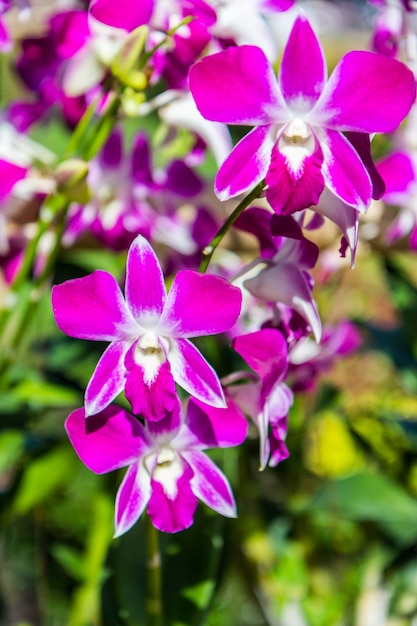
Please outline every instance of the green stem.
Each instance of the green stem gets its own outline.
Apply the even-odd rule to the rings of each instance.
[[[205,273],[216,249],[228,231],[239,216],[252,202],[260,196],[264,189],[265,185],[264,181],[262,181],[241,201],[224,223],[213,238],[210,243],[203,251],[203,256],[199,270],[201,273]]]
[[[147,568],[146,583],[145,610],[146,614],[146,626],[162,626],[163,622],[162,585],[162,580],[161,559],[159,543],[159,535],[158,531],[153,525],[149,517],[147,515],[145,519],[146,529],[145,533],[146,547],[146,570]]]

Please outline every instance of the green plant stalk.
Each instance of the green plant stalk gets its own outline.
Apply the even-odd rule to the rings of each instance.
[[[37,304],[36,292],[50,276],[60,248],[69,202],[64,194],[52,195],[47,199],[39,220],[36,235],[28,244],[23,257],[22,264],[11,286],[10,297],[19,297],[19,292],[24,301],[20,322],[12,329],[9,323],[15,309],[13,305],[6,306],[0,313],[0,342],[2,356],[0,366],[0,375],[9,363],[15,348],[20,342],[26,324]],[[92,124],[98,102],[94,99],[75,129],[68,145],[67,154],[78,151],[82,156],[86,155],[90,159],[94,157],[102,147],[113,128],[113,124],[120,107],[120,97],[115,95],[104,115],[97,119],[96,123]],[[30,277],[36,258],[39,243],[43,235],[53,226],[55,230],[55,243],[46,261],[45,266],[39,276],[32,280],[32,288],[27,292],[22,288]]]
[[[220,228],[209,244],[203,251],[203,257],[199,269],[200,273],[205,273],[216,249],[224,237],[241,213],[256,199],[260,197],[265,187],[265,183],[263,180],[241,201],[224,223]]]
[[[163,626],[162,581],[161,558],[159,542],[159,532],[153,525],[148,515],[145,517],[146,565],[146,583],[145,604],[146,626]]]

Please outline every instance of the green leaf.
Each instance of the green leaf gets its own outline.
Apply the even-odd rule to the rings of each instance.
[[[25,402],[34,408],[53,407],[65,407],[74,405],[78,405],[80,401],[80,397],[78,393],[65,387],[57,385],[40,380],[26,380],[15,387],[14,392],[17,399],[21,401]]]
[[[314,510],[321,510],[326,509],[335,516],[358,521],[369,521],[376,522],[384,532],[399,544],[404,545],[411,543],[417,538],[417,501],[410,496],[399,484],[383,476],[365,472],[361,472],[347,478],[330,482],[320,489],[310,504],[310,508]]]
[[[0,474],[7,470],[20,459],[21,456],[24,449],[24,445],[25,441],[23,433],[19,432],[20,431],[10,429],[3,431],[0,435]]]
[[[83,554],[77,550],[64,544],[54,544],[51,549],[52,555],[65,571],[74,579],[80,581],[85,580],[85,565],[83,561]]]
[[[77,463],[77,459],[72,449],[67,445],[62,445],[52,451],[45,454],[31,463],[24,474],[15,499],[14,506],[14,511],[19,514],[25,514],[35,506],[45,501],[58,489],[70,483]]]

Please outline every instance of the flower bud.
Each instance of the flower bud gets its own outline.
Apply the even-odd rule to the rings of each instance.
[[[148,26],[142,25],[131,32],[124,42],[121,48],[111,64],[111,73],[125,85],[132,88],[137,91],[142,91],[148,86],[148,77],[145,71],[139,70],[141,58],[144,48],[148,31]]]
[[[71,158],[64,161],[57,166],[55,170],[55,177],[57,185],[57,191],[67,196],[69,200],[85,204],[90,199],[90,193],[87,182],[87,177],[89,169],[88,163],[78,158]]]

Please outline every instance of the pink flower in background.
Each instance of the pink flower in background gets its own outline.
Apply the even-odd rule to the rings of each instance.
[[[243,285],[253,296],[267,302],[285,305],[293,309],[307,321],[318,342],[321,336],[321,323],[316,304],[312,295],[313,281],[308,271],[316,264],[319,251],[317,245],[304,237],[301,227],[293,217],[272,215],[267,210],[256,207],[250,207],[236,220],[236,226],[255,235],[260,243],[260,256],[240,271],[239,277],[244,279]]]
[[[323,339],[319,345],[308,337],[301,338],[290,350],[288,360],[293,392],[300,392],[311,391],[315,389],[320,375],[331,367],[338,358],[346,357],[359,349],[362,343],[362,338],[356,326],[351,321],[342,321],[333,326],[325,326],[323,334]]]
[[[221,167],[216,177],[215,190],[220,199],[225,200],[246,191],[265,179],[267,200],[278,214],[289,214],[318,203],[325,185],[345,203],[360,211],[366,210],[371,201],[373,190],[371,177],[359,154],[345,136],[343,132],[369,133],[394,131],[408,113],[415,99],[415,82],[412,72],[404,65],[394,59],[364,51],[351,51],[343,57],[328,80],[323,51],[307,19],[301,15],[295,22],[285,49],[277,82],[272,68],[262,50],[253,46],[234,47],[202,59],[191,68],[189,78],[190,89],[200,111],[207,119],[224,123],[256,126],[237,145]]]
[[[188,528],[192,523],[198,499],[217,512],[227,517],[236,517],[236,506],[230,486],[226,478],[216,465],[201,451],[207,448],[235,446],[243,442],[247,433],[247,422],[242,413],[234,406],[218,410],[190,399],[185,420],[180,414],[181,410],[178,401],[169,416],[162,421],[147,423],[145,427],[129,413],[114,406],[107,407],[103,412],[86,420],[84,408],[72,412],[66,422],[66,429],[74,449],[88,468],[98,474],[105,473],[129,466],[127,472],[117,494],[115,518],[115,536],[120,536],[133,526],[147,507],[148,515],[156,528],[165,532],[175,532]]]
[[[391,243],[403,237],[410,236],[409,242],[412,249],[417,251],[417,168],[416,155],[411,151],[396,151],[388,155],[378,163],[378,169],[386,184],[386,193],[383,198],[385,203],[400,207],[399,213],[388,228],[385,234],[386,240]]]
[[[63,78],[63,89],[66,95],[74,97],[84,94],[101,83],[108,72],[113,60],[122,47],[130,32],[142,25],[148,24],[154,8],[154,0],[142,0],[138,2],[131,2],[131,0],[118,0],[116,11],[113,0],[92,0],[88,12],[88,30],[83,43],[68,61]]]
[[[148,419],[158,420],[171,410],[176,397],[173,380],[195,397],[208,404],[219,407],[224,406],[224,395],[216,373],[187,338],[221,333],[231,328],[239,316],[241,305],[241,294],[239,289],[230,285],[225,279],[188,270],[178,271],[168,295],[165,288],[162,271],[156,256],[147,240],[138,235],[129,249],[126,269],[125,300],[114,277],[106,272],[98,270],[85,277],[68,281],[54,287],[52,293],[52,305],[56,321],[60,329],[68,335],[83,339],[111,342],[101,358],[86,389],[85,399],[86,415],[92,415],[101,411],[113,401],[124,389],[135,413],[141,413]]]
[[[247,383],[228,387],[228,393],[241,409],[253,419],[259,431],[260,447],[260,469],[264,470],[268,462],[273,467],[289,456],[285,443],[288,413],[293,401],[293,394],[284,381],[287,373],[288,357],[287,345],[284,337],[278,330],[267,328],[256,332],[236,337],[233,341],[233,347],[242,357],[256,374],[255,380]]]

